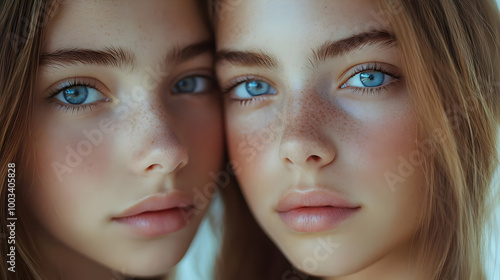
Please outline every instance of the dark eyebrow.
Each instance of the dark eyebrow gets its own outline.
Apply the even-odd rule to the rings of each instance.
[[[103,66],[126,67],[133,67],[135,64],[135,55],[130,51],[125,50],[121,48],[109,47],[102,50],[82,49],[78,48],[60,49],[50,53],[42,53],[40,59],[40,65],[45,66],[49,65],[54,66],[62,66],[80,63],[87,64],[94,64]]]
[[[255,52],[245,51],[220,50],[222,51],[217,52],[216,59],[217,64],[227,62],[238,65],[250,67],[254,66],[265,68],[275,68],[280,67],[279,62],[278,64],[277,59],[267,54],[263,51]]]
[[[337,57],[360,48],[366,45],[370,45],[380,43],[386,45],[393,46],[396,42],[396,37],[391,33],[387,31],[381,30],[374,30],[367,32],[358,34],[333,42],[329,41],[320,46],[317,50],[313,50],[313,54],[315,62],[321,61],[333,57]]]
[[[133,52],[117,47],[108,47],[103,50],[82,49],[78,48],[60,49],[50,53],[42,53],[40,60],[40,65],[43,66],[51,65],[56,66],[62,66],[80,63],[85,64],[92,64],[104,66],[121,67],[121,68],[130,67],[134,67],[136,64],[136,58]],[[214,52],[215,47],[213,41],[205,41],[196,43],[183,47],[176,46],[169,51],[166,57],[166,61],[170,63],[175,62],[183,62],[206,52]]]
[[[346,53],[351,52],[363,46],[373,44],[380,43],[388,45],[392,45],[396,43],[396,37],[390,32],[383,30],[374,30],[358,34],[336,41],[329,41],[320,46],[317,50],[313,50],[313,54],[314,64],[328,58],[340,56]],[[254,66],[265,68],[272,68],[281,67],[277,59],[270,55],[262,51],[258,52],[246,51],[220,50],[222,51],[217,52],[216,59],[217,64],[228,62],[237,65],[250,67]]]
[[[202,42],[196,43],[186,46],[182,48],[178,47],[174,47],[171,51],[169,51],[166,58],[167,62],[175,61],[176,62],[183,62],[207,52],[215,53],[215,45],[213,41],[204,41]]]

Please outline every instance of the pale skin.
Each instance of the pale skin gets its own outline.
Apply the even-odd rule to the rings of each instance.
[[[216,38],[218,57],[216,68],[219,83],[225,92],[226,128],[230,158],[240,166],[237,177],[247,202],[257,221],[293,265],[306,273],[326,279],[346,280],[363,279],[415,279],[415,260],[412,247],[412,239],[417,230],[421,206],[419,202],[425,183],[420,166],[413,166],[413,171],[408,174],[400,174],[401,158],[406,159],[416,150],[417,123],[410,96],[405,83],[401,54],[390,28],[377,18],[378,7],[371,1],[363,0],[347,1],[257,0],[228,3],[232,11],[219,14],[216,26]],[[315,232],[299,232],[287,227],[276,211],[279,199],[287,192],[307,193],[316,190],[331,193],[360,207],[359,211],[336,227]],[[360,34],[365,34],[357,39],[364,42],[351,49],[346,45],[337,45],[336,52],[325,52],[323,47]],[[362,72],[384,80],[378,84],[365,80],[366,84],[361,83]],[[395,182],[386,176],[389,172],[403,176],[403,180]],[[283,279],[302,279],[293,272],[284,272]]]
[[[114,222],[113,218],[146,198],[179,193],[194,197],[195,189],[201,190],[212,181],[210,174],[220,169],[223,155],[223,142],[221,105],[216,90],[213,71],[213,48],[208,47],[212,39],[195,1],[63,1],[56,14],[47,27],[34,100],[32,149],[36,159],[35,174],[28,192],[30,211],[39,232],[35,237],[43,262],[43,266],[50,279],[116,279],[121,275],[148,277],[165,276],[183,256],[189,246],[206,209],[200,209],[186,221],[187,225],[172,233],[151,237],[137,235],[124,225]],[[92,61],[87,51],[80,61],[69,61],[53,53],[74,50],[106,51],[111,48],[124,50],[129,56],[128,60],[120,61],[117,54],[108,55],[113,63]],[[88,90],[87,99],[64,94],[75,90],[74,84],[82,84],[78,91]],[[70,150],[76,151],[80,157],[68,156]]]

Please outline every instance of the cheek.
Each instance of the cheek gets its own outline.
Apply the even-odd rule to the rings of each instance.
[[[221,158],[223,154],[224,135],[223,130],[222,107],[213,100],[209,100],[204,105],[199,107],[198,110],[180,118],[184,121],[181,124],[180,130],[185,131],[184,135],[185,141],[189,146],[188,150],[190,151],[190,162],[193,164],[199,164],[204,166],[209,165],[218,164],[221,160],[215,160]]]
[[[374,230],[373,235],[380,235],[380,241],[388,235],[380,226],[392,229],[392,236],[406,236],[412,233],[418,222],[422,198],[422,193],[425,187],[425,182],[420,161],[416,161],[414,155],[419,152],[416,142],[417,136],[417,122],[412,110],[408,109],[397,113],[379,114],[379,117],[363,121],[362,127],[359,131],[358,144],[356,148],[349,149],[355,156],[347,157],[354,159],[350,164],[356,167],[350,173],[352,191],[356,198],[363,202],[370,214],[365,216],[366,220],[360,223],[360,231],[367,226],[371,226],[379,231]]]
[[[239,184],[249,208],[263,228],[267,230],[276,225],[273,214],[276,203],[279,199],[284,188],[291,185],[290,179],[294,178],[294,174],[289,174],[280,159],[279,150],[280,140],[285,130],[287,116],[283,109],[274,104],[249,112],[243,112],[239,105],[226,105],[226,126],[227,144],[230,158],[233,163],[238,166],[236,173]]]
[[[412,115],[401,115],[399,116],[388,116],[375,121],[369,121],[364,124],[364,128],[361,130],[363,134],[358,138],[359,144],[360,155],[362,159],[360,163],[362,168],[371,169],[378,171],[386,170],[390,171],[394,166],[399,161],[401,157],[407,157],[414,150],[416,150],[416,121]]]
[[[358,144],[357,149],[351,149],[360,153],[354,158],[358,158],[356,165],[359,170],[369,178],[375,182],[381,182],[379,186],[388,190],[394,191],[395,183],[407,183],[414,180],[418,181],[420,173],[420,159],[414,156],[419,152],[417,145],[417,121],[410,107],[409,109],[396,113],[387,113],[371,119],[363,121],[362,126],[363,128],[359,130],[360,135],[357,139]]]
[[[105,196],[107,181],[113,176],[108,170],[111,164],[111,151],[110,146],[112,135],[103,133],[99,134],[95,126],[91,125],[74,127],[74,125],[69,127],[57,125],[50,126],[46,125],[37,131],[34,149],[36,158],[35,169],[35,176],[33,184],[28,193],[31,211],[38,222],[57,236],[75,236],[78,231],[83,232],[92,226],[89,222],[99,216],[99,211],[103,211],[102,207],[89,207],[89,201],[98,205],[106,205],[99,202],[101,196]],[[44,133],[39,133],[41,129]]]
[[[262,173],[263,170],[269,167],[269,159],[276,161],[274,157],[278,157],[276,150],[279,132],[281,131],[279,120],[271,109],[267,109],[254,112],[248,115],[237,112],[239,109],[229,108],[226,111],[226,126],[227,144],[229,153],[231,160],[240,167],[238,175],[239,182],[244,182],[243,187],[247,185],[253,185],[252,182],[273,176],[269,173],[265,176],[255,176]]]
[[[96,185],[91,182],[104,182],[109,170],[111,159],[113,134],[100,129],[98,124],[93,123],[88,123],[77,125],[76,122],[47,121],[39,124],[35,136],[33,148],[36,159],[35,168],[40,180],[46,185],[56,185],[66,186],[79,185],[85,182],[91,185]]]

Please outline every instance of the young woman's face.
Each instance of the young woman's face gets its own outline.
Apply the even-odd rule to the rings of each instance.
[[[88,271],[96,263],[126,274],[145,276],[164,274],[179,261],[187,249],[207,207],[198,203],[209,198],[205,189],[213,187],[212,176],[221,167],[223,155],[222,109],[214,84],[212,39],[195,1],[160,1],[63,1],[56,15],[47,26],[37,83],[33,119],[33,147],[36,158],[35,177],[28,193],[33,216],[42,231],[38,238],[42,254],[58,273]]]
[[[251,210],[262,227],[295,266],[313,275],[336,276],[355,274],[373,276],[359,279],[376,279],[377,273],[399,270],[404,273],[407,269],[410,243],[417,226],[420,208],[419,201],[424,182],[418,159],[418,148],[415,141],[417,124],[402,70],[401,56],[395,39],[374,1],[362,0],[345,1],[257,0],[234,3],[220,3],[217,18],[217,74],[221,87],[226,94],[225,103],[228,144],[231,160],[238,164],[238,180]],[[295,279],[292,272],[284,272],[284,279]]]

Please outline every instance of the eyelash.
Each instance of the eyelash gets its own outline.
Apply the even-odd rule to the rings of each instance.
[[[265,80],[257,76],[249,75],[251,76],[238,77],[230,81],[223,87],[221,87],[221,91],[223,96],[225,96],[230,92],[236,87],[246,82],[249,82],[255,80]],[[256,96],[256,97],[249,99],[235,100],[233,101],[238,101],[241,106],[244,107],[250,106],[254,104],[262,101],[266,99],[266,96]]]
[[[102,91],[97,85],[97,84],[75,78],[64,84],[63,82],[64,86],[59,86],[51,91],[47,97],[45,98],[47,102],[57,107],[57,108],[65,113],[70,112],[73,114],[78,113],[81,111],[90,110],[97,104],[71,105],[67,104],[63,104],[54,100],[54,96],[69,88],[77,86],[83,86],[91,88],[98,91],[102,93]]]
[[[383,91],[387,92],[390,88],[398,85],[401,81],[401,77],[399,74],[389,70],[384,67],[379,65],[375,63],[360,65],[354,69],[354,73],[350,75],[342,85],[344,85],[348,80],[361,73],[367,71],[374,71],[389,75],[395,79],[387,85],[376,87],[367,87],[363,88],[359,87],[350,87],[350,90],[359,95],[363,95],[367,94],[374,95],[380,95]],[[237,86],[243,83],[248,82],[254,80],[264,80],[256,76],[252,76],[238,77],[227,83],[224,87],[221,88],[222,93],[224,96],[226,95]],[[265,96],[260,96],[249,99],[238,100],[241,106],[245,107],[261,101],[265,99]]]
[[[372,63],[370,64],[365,64],[361,65],[354,69],[354,73],[347,78],[345,82],[342,83],[342,86],[346,84],[348,80],[361,73],[367,71],[373,71],[380,72],[386,75],[389,75],[394,78],[394,81],[386,85],[377,87],[367,87],[363,88],[357,87],[352,87],[349,89],[360,95],[368,94],[373,95],[378,95],[382,93],[382,91],[387,91],[392,87],[398,85],[401,81],[401,77],[399,74],[389,70],[381,66],[376,63]]]
[[[260,80],[260,78],[255,76],[254,76],[250,75],[252,76],[238,77],[228,82],[225,86],[221,88],[222,94],[225,95],[227,94],[233,89],[237,86],[243,83],[248,82],[254,80]]]

